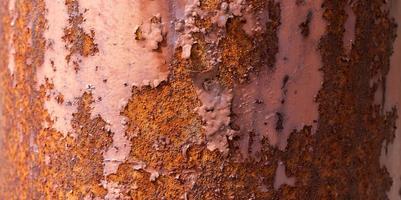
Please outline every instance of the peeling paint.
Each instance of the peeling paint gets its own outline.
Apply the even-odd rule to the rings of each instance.
[[[181,47],[182,49],[181,57],[184,59],[188,59],[190,58],[192,46],[195,42],[191,34],[200,32],[200,29],[196,26],[195,21],[196,17],[199,17],[199,14],[203,14],[199,7],[201,2],[198,0],[184,0],[182,1],[178,1],[173,4],[175,11],[175,16],[176,20],[174,25],[177,32],[176,37],[172,37],[173,41],[171,42],[175,42],[176,47]]]
[[[198,85],[197,94],[203,106],[196,109],[205,124],[207,148],[212,151],[216,149],[224,153],[228,153],[228,140],[232,140],[234,136],[238,135],[234,129],[230,126],[231,120],[231,103],[235,95],[240,98],[243,94],[237,94],[226,85],[222,86],[214,80],[217,76],[215,72],[221,68],[222,60],[222,52],[217,48],[227,36],[227,27],[228,19],[236,17],[245,22],[241,28],[250,35],[256,33],[262,33],[265,28],[262,24],[266,24],[267,10],[262,10],[255,14],[252,11],[252,6],[246,6],[245,2],[241,0],[237,0],[229,3],[223,1],[218,5],[218,9],[213,12],[196,9],[200,14],[201,19],[206,16],[211,20],[211,24],[212,29],[205,31],[207,50],[205,55],[207,64],[206,68],[202,72],[198,71],[194,79],[195,82],[204,81],[203,83]],[[189,59],[191,49],[187,49],[187,55]],[[191,34],[199,30],[196,26],[196,31],[189,31]],[[235,89],[242,86],[234,86]],[[195,28],[190,26],[190,30]],[[185,47],[182,52],[185,53]]]
[[[244,1],[242,0],[235,0],[229,3],[229,11],[235,16],[242,16],[242,13]]]
[[[265,8],[261,10],[256,13],[253,10],[252,4],[247,6],[241,5],[240,1],[238,1],[232,5],[234,3],[230,3],[230,10],[233,14],[234,16],[238,16],[242,17],[245,21],[245,23],[242,28],[242,30],[246,32],[249,36],[254,36],[256,32],[257,33],[265,32],[266,28],[266,25],[269,20],[269,14],[267,8]],[[240,15],[239,11],[241,10],[243,11]]]
[[[122,162],[129,153],[130,149],[130,144],[124,134],[124,118],[119,114],[125,106],[130,96],[130,87],[123,86],[126,84],[139,87],[143,85],[149,85],[156,87],[160,81],[166,80],[168,72],[168,63],[171,57],[171,46],[161,48],[161,52],[155,52],[156,43],[160,42],[160,29],[168,29],[169,17],[168,1],[159,2],[137,1],[134,2],[125,0],[123,1],[104,1],[95,3],[87,1],[79,1],[82,8],[88,10],[85,14],[86,21],[83,25],[86,30],[94,30],[99,36],[95,39],[99,46],[99,54],[83,61],[82,65],[92,69],[96,66],[100,66],[99,72],[101,72],[95,85],[101,85],[102,90],[97,89],[93,94],[96,97],[101,95],[102,99],[99,106],[94,105],[93,116],[100,115],[110,124],[111,131],[115,133],[113,137],[113,145],[105,154],[105,160],[114,160],[105,164],[105,175],[116,172],[115,161]],[[155,40],[149,49],[138,44],[134,39],[134,28],[135,24],[142,24],[147,22],[151,23],[147,40]],[[148,21],[158,15],[158,22]],[[108,79],[106,84],[102,83],[104,78]]]
[[[305,199],[350,198],[367,197],[384,199],[384,188],[390,188],[390,178],[378,165],[378,148],[387,133],[378,134],[386,119],[383,115],[371,117],[369,89],[366,80],[371,71],[363,66],[373,58],[375,46],[365,41],[378,40],[389,44],[388,39],[380,40],[380,28],[385,28],[387,21],[377,7],[367,11],[362,9],[370,6],[361,2],[354,7],[358,18],[358,35],[351,65],[341,63],[343,23],[346,17],[344,10],[345,3],[327,1],[321,9],[330,14],[324,16],[331,28],[320,44],[325,64],[322,69],[326,81],[319,97],[320,124],[319,135],[311,136],[309,127],[290,136],[286,153],[267,145],[272,137],[278,146],[293,111],[288,109],[289,93],[299,88],[305,89],[303,80],[316,74],[302,75],[307,70],[290,73],[274,65],[277,48],[277,34],[281,1],[244,1],[235,9],[236,0],[224,4],[220,1],[202,1],[201,9],[208,10],[205,20],[202,13],[195,15],[198,33],[191,35],[193,41],[183,49],[185,59],[174,60],[169,82],[158,86],[163,79],[147,79],[145,83],[157,88],[140,88],[142,84],[114,81],[112,72],[104,73],[111,61],[104,65],[88,66],[105,54],[105,44],[100,39],[109,34],[87,26],[92,23],[99,26],[87,17],[94,9],[80,5],[84,22],[71,26],[70,6],[65,17],[62,12],[52,12],[63,16],[60,35],[45,35],[49,48],[45,60],[60,53],[59,63],[53,62],[51,75],[68,68],[64,78],[72,78],[81,83],[75,85],[80,91],[60,88],[56,83],[47,93],[47,108],[52,101],[58,107],[68,106],[75,111],[70,134],[75,138],[65,137],[54,129],[44,129],[36,123],[49,116],[53,121],[57,115],[43,110],[43,87],[37,92],[32,86],[33,74],[43,58],[42,33],[44,20],[43,1],[21,1],[17,30],[23,33],[13,41],[17,51],[18,75],[18,88],[10,87],[10,77],[4,77],[2,88],[5,92],[4,113],[5,128],[3,152],[6,158],[1,173],[0,197],[6,199],[44,199],[176,199],[181,197],[185,199],[290,199],[294,197]],[[176,40],[170,29],[165,30],[167,23],[184,32],[182,21],[166,20],[164,15],[153,12],[139,23],[132,23],[129,31],[134,49],[139,46],[147,53],[163,54]],[[81,34],[72,42],[60,42],[60,37],[66,36],[66,27],[80,28],[91,35],[100,51],[86,56],[79,51],[72,53],[72,46],[80,42]],[[101,113],[104,99],[104,84],[111,96],[122,86],[131,98],[126,109],[124,100],[112,113]],[[128,147],[131,151],[126,158],[106,159],[106,163],[116,163],[110,169],[118,169],[117,173],[108,176],[103,173],[103,153],[112,143],[112,135],[120,134],[121,138],[114,137],[114,151],[123,154]],[[301,23],[312,30],[316,27],[309,24],[316,19],[315,13],[308,23],[304,9],[309,1],[295,0],[303,13],[294,13],[300,17],[291,26],[292,35],[300,34],[309,43],[312,35],[296,31]],[[192,78],[200,74],[195,65],[202,65],[201,70],[211,67],[218,72],[206,78],[218,82],[210,89],[199,87]],[[226,11],[236,16],[220,27],[210,22],[218,8]],[[377,19],[376,15],[365,20],[369,12],[379,14],[384,23],[370,29],[366,22]],[[264,15],[268,3],[267,32],[256,32]],[[250,154],[258,158],[236,163],[238,144],[244,157]],[[106,14],[119,2],[111,0],[112,4],[99,0]],[[215,152],[210,152],[206,147],[215,142],[220,142]],[[26,28],[30,18],[38,19],[31,30]],[[295,105],[300,108],[306,107],[302,112],[309,113],[310,103]],[[111,123],[117,123],[126,134],[117,133]],[[219,150],[227,151],[227,141],[230,145],[229,158],[222,155]],[[76,65],[68,64],[65,57],[71,54]],[[168,12],[183,15],[183,8]],[[305,48],[301,54],[308,56],[311,49]],[[97,16],[98,23],[106,22],[103,16]],[[385,61],[389,57],[382,50],[380,54]],[[124,63],[118,55],[113,63]],[[330,190],[322,183],[331,180]],[[375,33],[365,37],[361,36],[365,31]],[[119,103],[109,101],[112,97],[106,97],[106,104]],[[374,67],[387,71],[387,65]],[[149,1],[142,10],[146,9],[155,1]],[[292,57],[286,57],[286,64],[291,63]],[[91,116],[91,106],[98,111]],[[169,3],[180,4],[186,0],[180,0]],[[34,66],[22,68],[24,62]],[[206,132],[200,131],[202,120]],[[200,110],[208,106],[222,110],[208,109]],[[28,136],[37,131],[39,137]],[[388,46],[380,43],[378,50]],[[111,21],[119,17],[109,15]],[[133,10],[130,15],[141,15]],[[9,51],[6,44],[2,52]],[[120,110],[126,118],[118,116]],[[95,1],[87,1],[82,4],[90,4]],[[380,0],[371,1],[381,5]],[[198,105],[198,114],[193,110]],[[49,127],[56,127],[49,121]],[[123,147],[131,142],[133,146]],[[33,44],[28,40],[31,35]],[[135,86],[131,95],[131,86]],[[74,96],[67,94],[71,90]],[[311,99],[313,95],[304,95]],[[10,30],[6,29],[7,38]],[[121,70],[130,71],[120,66]]]
[[[61,86],[68,87],[68,85],[63,83],[68,74],[69,69],[66,67],[65,58],[67,52],[61,39],[63,36],[63,29],[67,26],[68,20],[68,15],[66,7],[63,0],[48,0],[46,2],[47,30],[45,30],[44,34],[48,48],[45,54],[45,61],[44,66],[38,68],[37,76],[38,86],[45,84],[45,77],[49,77],[56,88]],[[70,105],[72,101],[68,99],[69,104],[66,101],[65,106],[59,106],[56,100],[50,97],[49,100],[45,102],[45,107],[51,116],[53,116],[54,127],[65,134],[72,131],[70,123],[72,119],[72,113],[75,112],[74,107],[68,108],[67,105]],[[48,96],[51,96],[57,92],[62,92],[60,91],[48,91]],[[55,77],[56,70],[60,75],[59,79]],[[68,81],[72,83],[72,80]]]
[[[277,190],[283,185],[294,186],[296,181],[295,177],[288,177],[286,174],[286,169],[284,163],[281,161],[279,161],[277,167],[274,180],[274,189]]]
[[[70,133],[74,135],[71,125],[72,113],[76,112],[76,100],[85,92],[90,92],[95,99],[102,99],[93,103],[92,117],[101,116],[108,125],[107,129],[114,133],[113,138],[113,145],[104,153],[105,163],[104,175],[115,173],[120,163],[124,161],[130,150],[131,146],[129,140],[125,135],[125,118],[119,114],[126,105],[131,95],[131,86],[140,87],[146,85],[156,86],[162,81],[166,80],[168,72],[168,63],[171,57],[171,48],[170,44],[155,51],[162,40],[161,29],[166,33],[169,27],[168,2],[120,1],[103,1],[99,2],[79,1],[80,10],[84,11],[83,16],[85,20],[81,25],[86,32],[96,32],[95,42],[98,46],[99,52],[89,57],[83,57],[79,55],[72,55],[72,60],[79,64],[79,71],[75,71],[73,64],[66,62],[67,50],[64,43],[61,39],[63,35],[63,29],[68,26],[69,17],[63,1],[46,0],[48,28],[44,33],[49,47],[45,55],[45,63],[38,71],[38,77],[39,85],[44,84],[46,78],[54,85],[54,89],[48,92],[49,99],[45,103],[45,107],[50,114],[54,123],[53,127],[64,134]],[[135,40],[135,25],[142,24],[147,28],[145,41],[150,41],[145,45]],[[60,104],[53,98],[57,92],[64,96],[64,103]],[[151,20],[157,15],[156,22]]]
[[[218,27],[222,28],[226,26],[227,21],[231,16],[227,14],[228,4],[225,2],[224,1],[221,5],[221,7],[219,11],[218,9],[216,16],[213,17],[212,20],[213,23],[217,24]]]
[[[133,167],[134,170],[138,170],[145,169],[147,165],[146,164],[146,163],[142,161],[137,161],[139,162],[135,162],[132,167]]]
[[[146,45],[145,46],[151,50],[155,50],[159,49],[159,47],[160,43],[164,40],[164,36],[167,34],[164,29],[161,17],[159,13],[151,18],[146,22],[137,27],[135,31],[137,41],[138,40],[145,40]]]
[[[394,17],[398,25],[397,30],[397,37],[394,44],[393,49],[393,54],[391,58],[390,65],[390,70],[387,75],[386,84],[384,108],[387,111],[391,111],[395,107],[397,111],[398,118],[396,122],[395,136],[394,141],[385,148],[386,140],[383,147],[380,159],[380,163],[386,167],[392,178],[393,182],[390,191],[387,192],[387,195],[390,200],[401,200],[401,154],[400,156],[401,148],[401,92],[400,88],[401,84],[401,26],[400,28],[401,20],[401,1],[390,1],[389,6],[390,10],[390,14]]]
[[[226,26],[228,19],[235,17],[242,17],[243,15],[244,2],[241,0],[237,0],[229,3],[223,1],[220,5],[220,9],[214,12],[209,11],[205,11],[200,8],[200,0],[186,0],[173,3],[174,8],[176,9],[175,14],[176,19],[174,24],[177,36],[171,38],[176,40],[176,47],[181,47],[182,49],[181,57],[184,59],[189,59],[191,55],[192,45],[196,43],[195,39],[193,38],[193,34],[197,33],[201,33],[206,35],[206,40],[210,40],[212,44],[213,43],[217,43],[220,38],[215,38],[215,35],[220,33]],[[217,26],[220,30],[210,32],[206,32],[206,30],[198,27],[196,23],[195,23],[197,19],[205,19],[210,18],[211,22]],[[264,16],[261,16],[257,19],[253,19],[256,18],[249,12],[243,17],[251,22],[255,22],[257,24],[254,26],[250,25],[245,26],[251,30],[244,30],[250,33],[253,31],[260,31],[262,28],[254,27],[259,24],[259,19]],[[179,10],[185,10],[183,12]],[[212,60],[216,58],[210,59]]]
[[[104,198],[106,200],[112,200],[124,198],[123,197],[121,194],[122,186],[115,182],[110,182],[102,181],[102,183],[103,187],[107,189],[108,192]]]
[[[229,127],[230,119],[232,95],[232,91],[223,89],[214,83],[210,83],[207,89],[197,89],[198,97],[202,103],[201,107],[196,108],[196,110],[201,117],[205,124],[206,137],[207,143],[207,148],[211,151],[217,149],[224,153],[228,153],[228,143],[227,138],[234,136],[234,131]]]
[[[344,46],[346,53],[350,53],[353,43],[355,39],[355,35],[356,17],[354,12],[352,9],[352,5],[347,5],[346,4],[345,9],[347,15],[347,19],[344,26],[345,30],[344,36],[343,39]]]
[[[285,149],[289,135],[292,131],[301,129],[306,125],[311,125],[315,130],[318,117],[318,106],[315,102],[315,98],[320,88],[323,79],[322,74],[319,70],[322,65],[318,48],[318,44],[325,31],[326,26],[322,16],[321,0],[307,2],[302,6],[297,6],[295,2],[291,0],[285,0],[281,2],[282,24],[279,31],[279,52],[277,56],[276,71],[274,72],[278,79],[273,80],[272,91],[279,90],[282,85],[282,80],[287,75],[291,77],[287,84],[286,99],[282,111],[284,114],[284,128],[282,132],[279,136],[278,146],[281,150]],[[298,31],[292,31],[296,25],[300,24],[298,16],[302,15],[306,16],[309,11],[313,12],[313,17],[310,23],[310,33],[309,37],[304,39]]]
[[[160,175],[160,173],[158,171],[154,170],[147,170],[148,173],[150,173],[150,181],[152,182],[156,181],[156,180]]]
[[[250,84],[240,85],[236,85],[234,89],[233,112],[237,114],[235,121],[238,126],[241,139],[238,143],[239,148],[243,157],[246,158],[250,155],[254,157],[260,157],[262,145],[262,139],[267,138],[270,144],[277,147],[281,150],[285,150],[287,145],[287,140],[290,134],[295,130],[299,130],[306,126],[311,126],[315,131],[318,118],[318,104],[314,101],[322,83],[322,75],[319,69],[322,65],[318,48],[319,41],[325,30],[325,23],[323,20],[321,7],[322,1],[310,1],[301,6],[296,5],[296,2],[291,0],[281,1],[281,25],[278,32],[279,42],[279,52],[277,56],[277,62],[274,69],[268,69],[265,65],[257,75],[250,75]],[[312,12],[313,16],[310,22],[310,32],[308,37],[304,37],[298,27],[304,20],[301,16],[306,16],[308,12]]]

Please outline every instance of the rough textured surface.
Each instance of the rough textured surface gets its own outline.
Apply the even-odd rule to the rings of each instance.
[[[215,0],[187,1],[152,1],[156,7],[143,8],[133,19],[145,18],[144,24],[120,24],[123,13],[131,13],[126,8],[144,5],[142,1],[126,7],[123,0],[114,6],[106,6],[113,1],[34,0],[18,1],[0,1],[0,42],[0,70],[0,199],[373,199],[399,199],[400,186],[392,183],[398,178],[390,152],[396,151],[394,139],[401,133],[396,128],[399,102],[383,100],[394,82],[385,83],[387,77],[395,82],[401,78],[388,73],[398,69],[390,65],[393,46],[398,56],[399,44],[393,45],[396,37],[396,21],[392,20],[384,1],[380,0],[350,1],[346,0],[308,1],[246,0],[224,2]],[[163,76],[157,84],[133,84],[136,78],[118,79],[118,74],[98,72],[103,70],[120,69],[119,73],[129,72],[126,61],[161,61],[152,56],[165,48],[172,57],[166,60]],[[319,62],[301,59],[297,48],[285,50],[288,45],[279,31],[290,30],[296,45],[301,49],[310,49],[304,56],[318,56]],[[311,73],[294,81],[292,76],[277,72],[284,67],[290,71],[302,64],[310,64]],[[107,152],[117,147],[116,156],[122,146],[126,154],[111,171],[107,171]],[[269,91],[276,94],[273,99],[286,106],[306,107],[304,112],[291,109],[270,109]],[[276,146],[267,130],[285,131],[285,145]],[[316,119],[288,120],[293,113],[295,117],[317,108]],[[52,63],[48,61],[49,53],[60,60],[55,68],[69,71],[64,75],[51,72]],[[105,43],[120,39],[124,43],[118,51]],[[57,106],[73,99],[75,107],[58,110]],[[49,18],[54,8],[60,9],[60,23],[53,23],[59,18]],[[104,87],[101,73],[108,80],[115,80],[113,88]],[[285,9],[292,9],[301,12],[303,17],[289,16]],[[58,123],[52,110],[67,118],[62,124]],[[285,94],[299,90],[308,90],[306,95],[297,96]],[[116,66],[102,67],[99,63],[121,63],[122,69]],[[124,146],[116,145],[117,137],[124,138]],[[146,56],[136,52],[137,48],[151,52]],[[43,78],[52,73],[59,82]],[[56,31],[52,42],[48,33],[55,27]],[[161,31],[160,22],[168,24],[169,29]],[[112,99],[125,96],[123,104]],[[290,52],[286,62],[281,58],[285,52]],[[153,71],[143,71],[153,80]],[[45,67],[50,67],[48,72],[38,76]],[[70,81],[67,86],[71,89],[64,90],[65,79]],[[313,89],[306,87],[304,80],[309,81]],[[163,13],[157,16],[158,5]],[[88,85],[90,78],[98,80]],[[110,94],[108,101],[102,94]]]

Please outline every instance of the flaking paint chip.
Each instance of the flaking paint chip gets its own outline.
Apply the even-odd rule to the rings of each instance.
[[[138,161],[140,162],[137,162],[132,166],[134,170],[138,170],[145,169],[147,165],[146,164],[146,163],[142,161]]]
[[[160,176],[159,172],[154,170],[153,172],[152,170],[150,177],[150,181],[152,182],[156,181],[156,179]]]

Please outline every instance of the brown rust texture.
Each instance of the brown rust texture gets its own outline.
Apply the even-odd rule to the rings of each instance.
[[[285,152],[272,147],[264,140],[260,160],[249,159],[244,161],[237,160],[238,150],[230,147],[228,155],[208,151],[199,138],[203,138],[202,120],[193,110],[201,104],[196,95],[194,79],[206,66],[205,46],[201,35],[195,37],[198,42],[194,47],[189,61],[181,59],[177,51],[171,68],[169,80],[156,88],[133,88],[132,97],[122,113],[128,120],[127,134],[133,145],[126,162],[120,165],[117,173],[106,177],[107,181],[119,184],[120,199],[317,199],[387,199],[385,192],[391,186],[391,180],[386,170],[380,167],[379,160],[382,142],[393,140],[393,129],[396,117],[395,112],[383,113],[378,106],[373,105],[375,88],[370,87],[369,80],[378,74],[386,77],[394,38],[395,24],[381,8],[383,0],[353,1],[352,8],[357,17],[355,41],[350,54],[346,55],[343,45],[344,24],[347,17],[344,10],[348,0],[326,0],[323,5],[324,17],[328,24],[327,31],[319,44],[323,63],[321,70],[324,76],[323,86],[318,95],[319,111],[318,131],[313,136],[309,126],[291,135]],[[49,85],[36,89],[35,71],[43,62],[45,47],[43,32],[46,26],[44,0],[19,1],[17,8],[18,15],[15,27],[17,33],[13,39],[16,50],[15,60],[16,64],[15,76],[16,86],[12,84],[13,80],[7,69],[7,45],[0,45],[1,132],[0,137],[0,199],[82,199],[86,197],[105,197],[108,191],[102,186],[103,174],[103,153],[112,143],[111,134],[104,129],[105,123],[100,117],[90,119],[92,96],[86,93],[80,98],[78,112],[74,114],[72,125],[78,136],[66,136],[53,129],[41,127],[42,122],[52,123],[43,105]],[[250,1],[254,5],[255,13],[259,9],[268,9],[271,20],[267,22],[265,33],[248,37],[241,28],[243,22],[234,17],[227,22],[225,37],[218,47],[222,54],[222,62],[213,78],[219,81],[222,86],[232,88],[234,84],[248,81],[247,76],[252,73],[257,74],[261,66],[274,69],[275,57],[278,51],[277,30],[280,25],[280,12],[279,1]],[[93,39],[96,33],[85,33],[79,24],[84,20],[81,14],[71,15],[78,12],[77,1],[67,0],[66,4],[70,13],[70,26],[65,29],[65,39],[70,55],[91,56],[98,51]],[[283,185],[278,191],[273,188],[274,177],[279,159],[285,163],[287,176],[296,177],[295,186]],[[0,35],[1,44],[6,44],[11,35],[10,16],[7,12],[7,1],[0,1],[1,22]],[[220,4],[214,0],[202,1],[203,9],[216,9]],[[135,169],[131,167],[138,161],[146,162],[146,169]],[[201,26],[212,29],[211,22],[198,20]],[[160,174],[152,179],[152,169]],[[27,64],[26,59],[31,59],[33,63]]]

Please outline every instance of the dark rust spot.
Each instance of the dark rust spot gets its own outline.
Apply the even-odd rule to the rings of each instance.
[[[309,11],[307,14],[305,21],[300,24],[299,27],[301,29],[301,33],[304,37],[308,37],[310,32],[310,23],[312,19],[313,13],[312,11]]]

